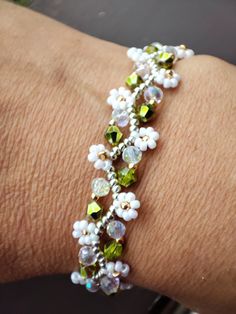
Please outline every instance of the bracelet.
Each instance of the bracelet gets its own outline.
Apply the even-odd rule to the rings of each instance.
[[[137,181],[137,166],[142,158],[142,153],[148,149],[155,149],[160,134],[151,127],[139,127],[140,124],[144,124],[154,117],[156,108],[163,99],[163,92],[160,85],[164,88],[175,88],[179,84],[180,76],[173,70],[173,66],[177,60],[187,58],[194,54],[193,50],[187,49],[185,45],[175,46],[165,46],[155,42],[141,49],[132,47],[128,50],[127,55],[134,63],[134,72],[126,79],[125,83],[129,89],[122,87],[111,90],[107,102],[112,108],[112,118],[105,132],[105,138],[112,148],[108,149],[102,144],[92,145],[89,149],[88,160],[93,163],[95,168],[105,171],[106,178],[99,177],[92,180],[92,200],[88,203],[86,219],[77,221],[73,225],[73,236],[81,247],[78,256],[78,269],[71,274],[71,279],[74,284],[85,285],[88,291],[95,292],[101,289],[105,294],[110,295],[122,290],[129,289],[133,286],[124,279],[128,276],[130,269],[129,265],[120,260],[124,247],[124,238],[126,230],[125,222],[136,219],[141,204],[133,192],[121,192],[121,188],[127,188]],[[98,200],[108,195],[111,190],[113,202],[106,212]],[[124,165],[116,171],[114,163],[121,155]],[[119,128],[129,127],[130,135],[124,139],[124,135]]]

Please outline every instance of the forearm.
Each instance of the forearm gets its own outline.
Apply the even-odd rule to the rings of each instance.
[[[83,217],[90,194],[90,181],[98,174],[87,161],[88,147],[93,143],[100,143],[111,112],[105,102],[109,89],[123,85],[124,78],[131,70],[131,66],[125,55],[125,48],[87,36],[48,19],[13,6],[0,2],[0,36],[3,47],[0,52],[1,72],[0,82],[1,126],[1,216],[1,281],[7,281],[40,274],[70,272],[77,263],[75,243],[70,236],[72,222]],[[233,243],[235,196],[235,115],[233,91],[226,86],[234,86],[235,70],[228,65],[214,59],[210,61],[205,57],[198,57],[191,60],[180,62],[176,69],[184,79],[178,90],[165,93],[165,100],[157,121],[161,137],[159,148],[156,155],[149,153],[138,170],[139,184],[135,186],[135,192],[139,197],[142,207],[137,222],[128,224],[128,238],[124,257],[132,266],[132,278],[134,282],[175,297],[193,306],[199,305],[204,308],[206,303],[218,301],[217,308],[226,306],[227,301],[233,307],[235,248]],[[206,66],[219,74],[215,81],[202,80]],[[223,84],[217,95],[211,95],[211,91],[226,78],[229,85]],[[227,107],[223,106],[227,95]],[[222,285],[227,293],[222,294]]]

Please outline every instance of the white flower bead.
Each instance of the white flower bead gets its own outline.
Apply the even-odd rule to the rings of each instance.
[[[131,136],[135,138],[134,145],[140,149],[141,151],[145,151],[149,148],[150,149],[154,149],[156,146],[156,142],[159,138],[159,133],[156,131],[151,127],[146,128],[142,127],[137,131],[131,132]]]
[[[123,263],[120,261],[116,261],[114,269],[115,269],[115,271],[120,273],[122,269]]]
[[[128,49],[127,53],[128,59],[129,57],[132,61],[136,62],[139,62],[141,57],[143,53],[143,50],[139,48],[131,47],[133,48]]]
[[[122,277],[127,277],[129,273],[130,269],[129,265],[120,261],[115,261],[117,262],[110,262],[106,263],[106,274],[108,277],[113,278],[115,273],[119,273]]]
[[[109,156],[109,152],[102,143],[97,145],[94,145],[90,146],[89,150],[88,159],[90,162],[94,163],[94,167],[97,169],[101,169],[105,170],[105,171],[109,169],[112,163],[112,161],[106,156]]]
[[[74,231],[73,229],[72,236],[75,238],[79,238],[79,244],[83,246],[84,245],[91,245],[93,241],[98,241],[99,237],[94,232],[94,231],[96,227],[94,223],[93,222],[89,223],[88,222],[87,220],[82,220],[80,221],[76,221],[73,226]]]
[[[71,273],[71,279],[72,283],[77,284],[85,285],[83,284],[85,284],[85,280],[81,277],[80,273],[76,271],[75,271]]]
[[[154,55],[146,53],[143,49],[133,47],[129,49],[128,48],[127,54],[128,58],[130,58],[133,62],[138,63],[143,63],[148,62],[146,61],[154,57],[152,56]]]
[[[112,89],[108,98],[107,99],[107,103],[112,106],[113,109],[116,110],[121,110],[125,111],[127,108],[131,107],[134,103],[134,97],[131,92],[131,91],[123,87],[121,87],[117,89]]]
[[[114,270],[115,266],[114,262],[108,262],[106,265],[107,274],[109,275],[113,275]]]
[[[131,192],[126,193],[124,192],[120,193],[119,193],[118,197],[113,202],[114,208],[115,206],[115,211],[117,216],[124,219],[125,221],[129,221],[137,218],[138,217],[138,213],[137,210],[140,206],[140,202],[137,200],[136,199],[135,194]]]
[[[127,277],[129,273],[130,269],[129,265],[127,264],[123,264],[122,266],[121,273],[122,278],[123,277]]]
[[[158,85],[163,85],[164,88],[174,88],[178,86],[180,80],[180,76],[175,72],[172,70],[167,70],[163,68],[155,72],[155,75],[154,79],[155,83],[160,84]]]
[[[177,58],[179,59],[183,59],[188,58],[194,55],[194,51],[192,49],[188,49],[185,47],[181,45],[176,47],[175,47],[177,54]]]

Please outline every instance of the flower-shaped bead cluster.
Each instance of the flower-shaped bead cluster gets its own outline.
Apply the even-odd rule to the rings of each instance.
[[[117,262],[110,262],[106,263],[106,268],[107,276],[111,278],[117,276],[117,274],[119,274],[123,277],[127,277],[129,273],[130,269],[129,265],[120,261],[115,261]]]
[[[124,192],[120,193],[119,193],[118,197],[113,202],[114,207],[115,205],[115,211],[117,216],[124,219],[125,221],[129,221],[133,219],[136,219],[138,215],[137,209],[140,207],[140,203],[136,198],[135,194],[131,192],[126,193]]]
[[[181,46],[177,46],[175,47],[177,54],[177,58],[179,59],[183,59],[191,57],[194,55],[194,51],[191,49],[186,48],[184,45],[179,45]]]
[[[129,49],[128,48],[127,54],[128,58],[130,58],[133,62],[138,63],[143,63],[147,61],[147,60],[152,58],[152,55],[145,52],[143,49],[133,47]]]
[[[149,149],[153,149],[155,148],[157,144],[156,143],[159,138],[159,133],[156,131],[151,127],[146,128],[142,127],[138,130],[140,131],[133,131],[130,136],[135,138],[134,145],[140,149],[142,151],[146,151],[149,147]]]
[[[71,273],[71,279],[72,283],[76,284],[85,285],[86,281],[86,279],[84,279],[78,271],[75,271]]]
[[[174,88],[178,86],[180,80],[180,76],[173,70],[167,70],[163,68],[159,69],[161,70],[156,71],[154,79],[155,83],[160,84],[158,85],[163,85],[164,88]]]
[[[94,145],[90,146],[89,151],[88,159],[89,161],[94,163],[94,167],[97,169],[101,169],[105,170],[105,171],[109,169],[112,163],[110,159],[108,159],[109,153],[109,152],[102,143],[97,145]]]
[[[108,98],[107,99],[107,103],[112,106],[113,109],[116,110],[126,110],[134,104],[134,97],[131,92],[130,90],[123,88],[125,87],[121,87],[117,89],[112,89]]]
[[[83,246],[84,245],[91,245],[93,241],[98,241],[99,238],[98,235],[94,234],[94,231],[96,227],[94,223],[93,222],[89,223],[88,222],[87,220],[82,220],[80,221],[76,221],[73,225],[73,230],[72,234],[74,238],[79,238],[79,244]]]

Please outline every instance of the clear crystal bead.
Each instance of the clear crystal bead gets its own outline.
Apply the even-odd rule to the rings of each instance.
[[[151,71],[151,67],[147,64],[139,64],[136,70],[134,71],[143,79],[144,79],[148,76],[150,75]]]
[[[98,284],[93,280],[91,279],[87,279],[86,284],[86,289],[91,292],[97,292],[99,288]]]
[[[107,227],[107,232],[110,237],[117,240],[122,238],[124,236],[126,229],[125,225],[119,221],[118,220],[114,220],[109,223]]]
[[[113,294],[117,292],[119,288],[120,280],[118,277],[110,278],[109,278],[106,276],[105,276],[100,279],[100,286],[104,293],[108,295],[109,295]]]
[[[101,197],[108,195],[110,190],[110,185],[108,181],[106,179],[102,178],[94,178],[92,182],[92,191],[96,196]]]
[[[117,109],[112,112],[112,118],[114,119],[118,126],[123,127],[127,126],[129,122],[129,116],[128,112],[123,110]]]
[[[84,246],[80,249],[79,254],[79,259],[80,263],[84,265],[84,266],[88,266],[92,265],[96,262],[97,258],[96,255],[93,250],[92,247],[88,246]]]
[[[158,87],[154,86],[150,86],[146,88],[144,92],[144,99],[148,102],[153,102],[153,101],[157,103],[158,104],[160,103],[163,97],[163,93],[161,89]]]
[[[136,164],[140,162],[142,157],[142,153],[139,148],[138,148],[134,146],[130,146],[126,148],[125,148],[122,154],[122,158],[126,163],[131,164]]]

